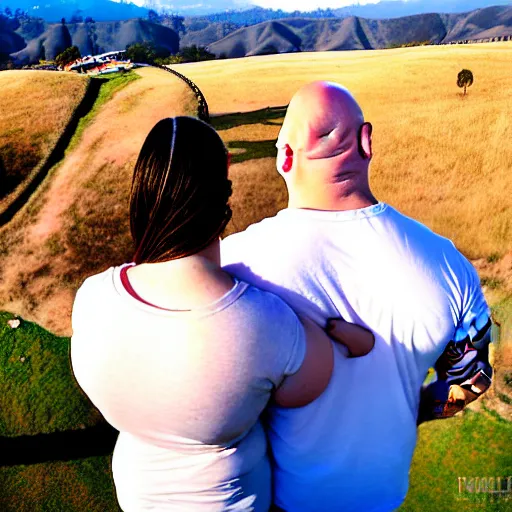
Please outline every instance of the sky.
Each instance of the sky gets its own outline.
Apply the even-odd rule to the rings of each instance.
[[[349,1],[341,0],[252,0],[253,3],[262,7],[277,9],[281,9],[287,11],[292,11],[296,10],[305,11],[310,11],[319,8],[325,8],[329,7],[334,8],[339,8],[359,3],[362,4],[378,3],[379,0],[347,0]]]

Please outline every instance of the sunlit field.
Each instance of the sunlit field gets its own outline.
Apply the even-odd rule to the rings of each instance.
[[[509,137],[512,127],[512,43],[423,47],[389,50],[292,54],[180,65],[175,67],[195,82],[207,97],[211,113],[222,113],[257,110],[262,108],[287,105],[294,92],[303,84],[315,80],[333,80],[348,87],[362,106],[366,117],[374,126],[374,157],[371,174],[373,187],[378,197],[423,222],[438,232],[451,238],[466,255],[473,259],[496,254],[503,256],[512,250],[512,174],[510,170],[512,151]],[[224,131],[225,140],[275,140],[280,126],[251,124]],[[465,98],[456,84],[458,71],[466,67],[473,72],[475,80]],[[237,218],[240,226],[252,222],[255,216],[268,213],[255,211],[248,202],[244,207],[248,220]],[[273,168],[273,160],[260,162],[267,171]]]

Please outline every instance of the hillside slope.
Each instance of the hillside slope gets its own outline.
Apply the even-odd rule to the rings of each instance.
[[[26,185],[49,155],[78,105],[84,96],[89,82],[88,78],[74,74],[26,70],[28,71],[4,71],[0,73],[0,158],[3,162],[4,173],[0,182],[0,216],[5,209]]]
[[[0,53],[9,55],[16,52],[24,48],[26,44],[24,39],[18,34],[14,31],[8,29],[10,28],[0,26]]]
[[[164,48],[175,54],[179,48],[179,36],[170,28],[141,19],[133,19],[127,21],[84,23],[69,24],[65,25],[59,24],[50,25],[42,35],[28,42],[27,47],[12,55],[19,64],[37,63],[40,58],[52,59],[66,48],[72,45],[78,46],[82,55],[99,54],[110,51],[123,50],[129,45],[136,43],[149,42],[156,46]]]
[[[209,50],[216,55],[231,58],[272,53],[283,53],[297,51],[320,51],[362,49],[377,49],[427,41],[433,44],[468,39],[476,39],[508,35],[512,35],[512,6],[497,6],[462,14],[424,14],[399,18],[378,20],[355,17],[340,19],[308,19],[300,18],[266,22],[237,30],[226,37],[208,46]],[[208,44],[206,40],[200,44]]]
[[[133,166],[144,139],[156,122],[164,117],[185,114],[193,115],[197,108],[196,98],[185,83],[169,73],[155,68],[141,68],[135,72],[143,78],[128,84],[101,107],[92,121],[82,131],[80,137],[72,142],[64,160],[54,168],[24,208],[0,232],[0,309],[17,313],[34,320],[55,332],[70,334],[70,314],[74,295],[85,277],[131,258],[132,248],[128,225],[128,196]],[[37,89],[37,77],[32,86]]]

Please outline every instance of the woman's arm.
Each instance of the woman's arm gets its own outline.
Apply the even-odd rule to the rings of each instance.
[[[277,405],[288,408],[305,406],[316,399],[325,389],[329,383],[332,372],[334,361],[332,342],[327,333],[312,320],[302,317],[301,321],[305,329],[306,341],[306,351],[303,363],[295,374],[286,377],[274,394],[274,400]],[[345,345],[353,357],[367,354],[373,348],[374,338],[372,333],[359,326],[348,323],[340,319],[329,319],[327,330],[332,339]]]

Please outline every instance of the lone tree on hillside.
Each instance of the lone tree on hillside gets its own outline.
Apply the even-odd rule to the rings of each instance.
[[[474,79],[473,75],[471,71],[467,69],[464,69],[458,73],[457,84],[460,88],[464,87],[464,97],[466,94],[466,89],[473,84]]]
[[[81,57],[80,49],[76,46],[71,46],[55,57],[55,61],[56,65],[62,67],[66,66],[66,65],[75,61]]]

